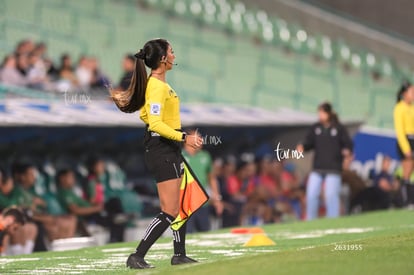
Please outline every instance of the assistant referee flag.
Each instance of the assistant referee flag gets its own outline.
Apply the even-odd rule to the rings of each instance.
[[[182,225],[187,221],[189,217],[208,201],[209,197],[189,165],[183,156],[184,172],[180,188],[180,208],[179,213],[175,220],[172,222],[171,227],[174,230],[179,230]]]

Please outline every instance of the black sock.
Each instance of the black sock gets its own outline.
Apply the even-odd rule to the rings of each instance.
[[[187,227],[185,222],[178,231],[173,231],[173,237],[174,251],[174,255],[177,256],[186,256],[185,242],[186,236],[186,229]]]
[[[405,204],[406,206],[409,202],[409,193],[408,195],[410,180],[408,179],[402,179],[400,180],[401,186],[401,194],[404,206]]]
[[[163,212],[161,212],[158,216],[154,218],[148,227],[143,237],[136,250],[136,254],[140,257],[144,258],[146,254],[150,248],[156,241],[165,231],[170,225],[174,218],[168,214]]]
[[[404,187],[406,187],[407,203],[410,204],[414,204],[414,185],[412,184],[408,184]]]

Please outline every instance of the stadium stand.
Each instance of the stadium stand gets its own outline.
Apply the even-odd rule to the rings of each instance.
[[[241,2],[222,0],[200,1],[176,0],[108,1],[31,1],[27,2],[5,0],[2,8],[4,16],[1,24],[0,55],[11,51],[16,42],[28,38],[46,42],[51,57],[56,64],[61,53],[69,52],[72,56],[89,55],[98,58],[102,68],[115,83],[121,74],[118,62],[125,53],[138,48],[142,42],[153,37],[167,37],[175,47],[180,68],[171,74],[171,83],[180,94],[184,102],[223,102],[229,104],[253,105],[273,109],[281,105],[305,111],[313,111],[315,104],[322,98],[331,101],[344,118],[363,118],[371,125],[388,128],[392,126],[386,118],[390,117],[395,87],[399,81],[407,76],[386,57],[375,55],[367,50],[354,48],[342,41],[334,41],[322,34],[311,34],[294,22],[286,22],[278,17],[270,16],[264,11],[248,8]],[[359,104],[348,104],[357,98]]]

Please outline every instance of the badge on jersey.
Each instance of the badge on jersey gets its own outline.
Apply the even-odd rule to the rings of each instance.
[[[151,103],[150,106],[150,114],[153,115],[160,115],[161,111],[161,104],[159,103]]]

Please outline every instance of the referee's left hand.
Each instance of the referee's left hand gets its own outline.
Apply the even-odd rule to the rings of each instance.
[[[196,149],[201,148],[203,141],[202,137],[197,134],[192,134],[194,135],[187,135],[185,140],[185,144],[186,144]]]

